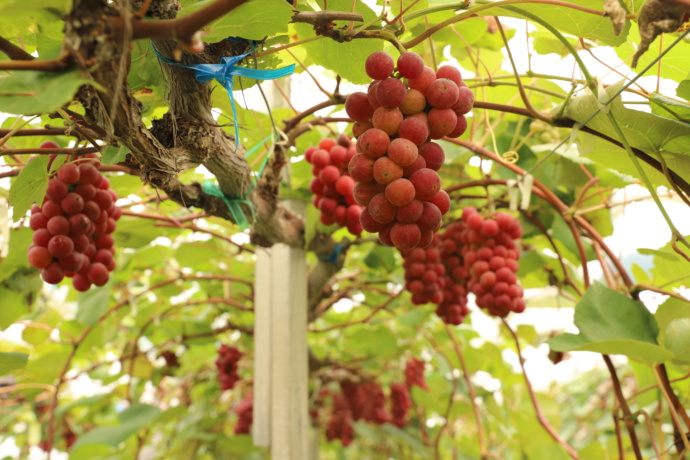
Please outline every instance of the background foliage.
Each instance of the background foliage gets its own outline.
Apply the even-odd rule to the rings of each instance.
[[[273,133],[272,121],[289,135],[289,171],[280,184],[280,197],[310,203],[311,168],[302,158],[304,150],[344,128],[343,96],[369,81],[362,62],[374,51],[385,50],[395,56],[402,47],[418,52],[431,67],[453,59],[462,66],[477,101],[463,140],[442,142],[447,155],[441,178],[453,201],[448,221],[459,217],[464,206],[507,208],[512,180],[519,182],[528,205],[514,212],[524,227],[520,282],[529,292],[525,321],[510,317],[506,323],[475,311],[460,327],[447,327],[433,313],[433,306],[412,306],[405,291],[400,254],[366,234],[360,238],[316,222],[319,214],[309,205],[305,217],[305,246],[325,234],[349,247],[325,287],[315,295],[308,340],[315,363],[309,378],[313,402],[321,387],[333,387],[339,371],[374,378],[385,386],[402,380],[405,361],[417,356],[425,362],[428,391],[413,388],[414,412],[406,428],[355,423],[356,441],[346,448],[319,435],[319,458],[563,459],[680,458],[687,444],[688,365],[690,361],[690,303],[679,294],[690,276],[687,242],[671,221],[667,245],[638,251],[644,264],[621,260],[608,246],[617,209],[633,200],[620,199],[622,189],[634,183],[648,189],[641,199],[664,197],[666,206],[689,205],[690,65],[686,41],[669,46],[680,34],[664,34],[640,60],[636,71],[644,70],[644,85],[630,84],[634,73],[626,66],[640,41],[637,24],[643,1],[616,3],[628,15],[621,33],[616,35],[598,0],[451,3],[430,0],[381,2],[252,0],[205,26],[207,44],[235,35],[263,41],[250,65],[270,69],[297,63],[297,82],[321,83],[309,110],[297,89],[286,102],[275,99],[271,117],[250,88],[257,82],[240,78],[235,90],[242,144],[250,148]],[[84,84],[95,84],[85,71],[16,70],[7,55],[0,52],[0,69],[12,69],[0,78],[0,110],[4,111],[0,196],[13,204],[12,219],[0,212],[4,246],[0,266],[0,368],[0,440],[18,445],[21,459],[51,445],[74,459],[190,458],[268,459],[266,451],[253,447],[250,436],[234,434],[237,406],[252,388],[255,247],[233,222],[178,204],[139,178],[123,145],[109,145],[101,154],[110,182],[126,212],[116,228],[117,268],[107,286],[80,294],[70,288],[44,285],[24,257],[32,235],[25,215],[32,202],[42,200],[48,178],[46,157],[26,164],[40,142],[52,140],[67,149],[92,145],[57,133],[77,123],[65,113],[85,114],[85,109],[74,97]],[[79,1],[0,0],[0,36],[42,61],[60,58],[65,32],[65,17]],[[146,39],[133,42],[126,83],[139,104],[146,128],[169,112],[169,81]],[[240,382],[233,390],[220,391],[214,363],[220,342],[241,348]],[[362,14],[362,22],[294,23],[296,11],[353,11]],[[223,130],[234,135],[228,96],[217,86],[211,98]],[[577,333],[563,333],[564,323],[550,324],[553,308],[566,317],[573,307]],[[541,371],[523,375],[522,354],[541,357]],[[270,141],[247,159],[254,171],[271,151]],[[638,300],[650,292],[663,295],[654,314]],[[203,169],[181,172],[180,183],[206,180]],[[210,3],[185,0],[179,16],[189,15]],[[606,366],[583,366],[579,351],[595,352],[590,358]],[[311,270],[323,270],[318,253],[308,253]],[[571,375],[550,381],[540,372]],[[559,55],[546,70],[535,64]],[[21,135],[23,129],[62,129]],[[686,207],[675,225],[689,222]],[[525,174],[535,180],[531,195]],[[307,81],[310,68],[320,78]],[[636,228],[621,229],[634,237]]]

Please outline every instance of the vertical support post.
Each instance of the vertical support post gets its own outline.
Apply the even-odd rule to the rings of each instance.
[[[256,446],[270,446],[272,460],[306,460],[310,459],[309,448],[308,379],[307,320],[307,272],[305,251],[282,244],[277,244],[269,249],[257,249],[257,263],[255,273],[255,327],[254,331],[255,349],[254,404],[253,439]]]
[[[272,294],[270,287],[271,271],[271,254],[269,249],[257,248],[256,253],[255,277],[254,326],[254,376],[253,399],[253,414],[252,433],[254,445],[264,447],[270,447],[270,428],[271,412],[270,408],[271,396],[271,358],[272,316],[271,312]]]

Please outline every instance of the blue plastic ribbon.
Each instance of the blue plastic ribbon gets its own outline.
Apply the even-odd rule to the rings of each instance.
[[[251,202],[246,199],[251,192],[255,185],[258,177],[260,177],[269,159],[269,155],[266,155],[262,163],[256,176],[252,182],[248,191],[241,197],[230,197],[224,194],[217,184],[212,181],[206,181],[202,184],[202,188],[207,194],[221,198],[228,208],[235,221],[242,231],[249,229],[249,224],[244,213],[240,207],[240,203],[247,205],[252,213],[252,218],[255,218],[254,208]],[[257,151],[264,144],[274,136],[270,135],[246,152],[245,156],[248,157]]]
[[[328,262],[332,264],[337,264],[340,252],[346,247],[340,244],[337,244],[334,248],[333,252],[330,254],[323,256],[323,261]]]
[[[248,205],[254,215],[253,205],[246,199],[233,198],[227,197],[214,181],[205,181],[202,185],[203,189],[207,194],[221,198],[224,201],[235,221],[242,231],[249,229],[249,224],[246,217],[239,204],[242,203]]]
[[[229,98],[233,115],[235,134],[235,143],[236,149],[239,145],[239,132],[236,107],[233,95],[233,77],[237,76],[259,80],[271,80],[280,78],[294,73],[295,65],[293,64],[282,68],[271,70],[253,69],[234,65],[256,50],[258,42],[254,40],[248,40],[237,37],[231,37],[226,40],[245,42],[252,46],[248,52],[240,55],[221,58],[220,64],[204,64],[186,65],[174,62],[166,58],[160,54],[153,44],[152,45],[154,51],[158,58],[169,64],[194,70],[196,80],[200,82],[206,82],[215,79],[225,88],[228,93]]]

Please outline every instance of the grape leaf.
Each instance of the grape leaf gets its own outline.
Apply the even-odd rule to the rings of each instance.
[[[631,359],[652,365],[660,363],[672,358],[674,353],[656,344],[658,327],[654,317],[642,303],[633,300],[623,294],[609,288],[600,283],[595,283],[586,292],[575,308],[575,325],[579,328],[580,334],[563,334],[553,338],[547,342],[552,349],[558,351],[571,351],[575,350],[590,351],[608,354],[619,354],[627,356]]]
[[[49,159],[48,155],[42,155],[30,161],[20,172],[12,184],[9,193],[9,202],[13,207],[13,218],[15,221],[23,217],[34,202],[40,206],[43,202],[49,181],[49,176],[47,170]]]
[[[574,36],[592,40],[596,40],[608,45],[617,46],[625,43],[630,29],[630,21],[623,27],[619,35],[614,32],[611,22],[607,17],[596,15],[573,8],[567,7],[554,8],[550,5],[542,4],[522,4],[517,7],[508,6],[488,10],[491,14],[502,15],[512,17],[524,18],[523,12],[536,16],[547,22],[561,31]],[[602,10],[601,0],[580,0],[575,3],[579,6],[598,11]]]
[[[22,71],[5,78],[0,79],[0,102],[3,112],[15,114],[23,114],[27,115],[53,112],[73,99],[74,95],[82,84],[92,83],[91,81],[80,77],[78,71],[62,72],[44,72]]]
[[[124,160],[129,152],[129,149],[123,146],[119,147],[108,146],[103,153],[101,157],[101,163],[104,165],[113,165],[118,163]]]
[[[25,367],[28,360],[28,354],[11,352],[9,353],[4,352],[0,352],[0,376],[5,375],[12,371]]]
[[[283,0],[250,0],[211,24],[208,28],[208,34],[202,38],[207,42],[215,42],[230,37],[239,37],[247,39],[261,40],[267,36],[276,35],[287,31],[287,25],[290,21],[293,13],[288,3]],[[178,16],[182,17],[188,15],[216,1],[208,0],[184,8]]]
[[[99,427],[85,433],[79,437],[73,448],[89,444],[105,444],[114,447],[135,433],[141,428],[148,425],[160,415],[161,411],[157,407],[143,404],[134,404],[119,415],[121,425]]]

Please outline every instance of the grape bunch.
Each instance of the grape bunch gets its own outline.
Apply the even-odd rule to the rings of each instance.
[[[405,270],[405,287],[412,295],[412,303],[416,305],[424,304],[430,302],[439,304],[443,299],[443,291],[446,281],[445,277],[446,271],[439,252],[434,243],[426,248],[415,248],[405,254],[403,266]],[[433,241],[437,241],[437,236],[435,236]]]
[[[424,374],[424,362],[415,358],[406,361],[405,372],[405,380],[407,387],[411,389],[414,384],[425,390],[428,390],[428,387],[425,381]]]
[[[332,409],[331,416],[327,423],[326,432],[326,437],[328,441],[332,441],[336,439],[340,440],[343,446],[347,446],[352,443],[354,436],[354,429],[352,425],[352,413],[349,405],[345,397],[342,393],[335,393],[331,395],[332,399]]]
[[[349,381],[340,381],[341,390],[351,410],[353,420],[362,420],[377,424],[382,424],[388,422],[390,417],[385,407],[385,395],[381,386],[376,381],[369,381],[361,383],[357,383]]]
[[[446,158],[442,147],[431,140],[446,137],[458,137],[466,130],[467,122],[464,115],[470,111],[474,103],[473,93],[465,86],[458,69],[448,65],[441,66],[436,72],[423,64],[421,57],[413,52],[403,52],[397,60],[397,72],[392,58],[385,52],[379,51],[370,55],[365,62],[366,74],[373,79],[366,92],[356,92],[349,95],[344,106],[348,115],[354,121],[353,134],[357,137],[356,154],[349,162],[349,172],[355,182],[354,197],[357,203],[365,207],[360,217],[363,230],[378,234],[382,243],[404,251],[430,246],[434,233],[440,228],[442,217],[450,208],[450,201],[446,192],[442,190],[438,171]]]
[[[236,434],[248,434],[250,433],[253,420],[253,396],[250,391],[235,408],[234,411],[238,416],[238,420],[233,432]]]
[[[485,219],[474,207],[468,207],[463,210],[462,219],[467,225],[463,238],[465,245],[464,260],[469,278],[467,282],[467,289],[476,295],[476,302],[479,307],[486,309],[488,313],[495,316],[504,317],[512,311],[518,313],[524,311],[525,305],[522,288],[517,282],[518,261],[520,252],[514,241],[522,236],[522,229],[517,219],[504,212],[497,212]]]
[[[390,422],[400,428],[404,427],[407,421],[407,415],[409,410],[412,405],[412,401],[409,392],[408,387],[400,383],[394,383],[390,385],[391,412],[392,416]]]
[[[462,221],[456,221],[447,226],[443,233],[439,235],[439,247],[446,271],[447,276],[443,294],[443,301],[437,305],[436,314],[448,324],[459,325],[469,313],[467,305],[467,269],[464,265],[464,259],[462,253],[463,246],[462,239],[466,224]]]
[[[523,234],[518,220],[504,212],[497,212],[485,218],[474,208],[468,207],[463,210],[462,219],[448,225],[442,233],[436,235],[431,245],[424,250],[418,248],[411,251],[403,252],[406,283],[405,287],[412,295],[412,301],[415,305],[431,302],[437,304],[436,313],[447,324],[459,325],[469,312],[467,305],[469,292],[475,294],[477,305],[493,316],[505,317],[511,311],[518,313],[524,310],[523,290],[517,281],[518,260],[520,253],[515,241]],[[438,277],[433,276],[430,271],[436,271]]]
[[[357,204],[353,196],[355,182],[349,174],[347,166],[350,160],[356,153],[354,145],[348,135],[342,134],[336,140],[329,138],[322,138],[317,147],[310,147],[305,152],[305,159],[313,165],[312,170],[314,177],[310,183],[310,191],[314,194],[313,203],[316,208],[320,210],[320,221],[326,225],[336,224],[342,227],[346,227],[350,233],[356,236],[360,235],[363,229],[360,223],[360,217],[363,207]]]
[[[222,390],[228,390],[233,388],[236,383],[240,380],[238,373],[238,362],[242,356],[242,353],[235,347],[230,347],[224,344],[222,344],[218,351],[218,357],[215,362],[218,374],[217,373],[217,378],[220,384]]]
[[[58,284],[66,277],[71,277],[74,288],[83,293],[93,286],[103,286],[109,281],[109,272],[115,269],[113,232],[122,213],[121,209],[116,205],[117,195],[109,186],[109,182],[98,169],[98,162],[94,154],[90,154],[61,166],[54,177],[50,178],[42,207],[35,204],[31,207],[30,228],[34,231],[33,242],[28,248],[27,257],[29,264],[41,270],[41,277],[47,283]],[[45,142],[40,147],[58,147],[53,142]]]

